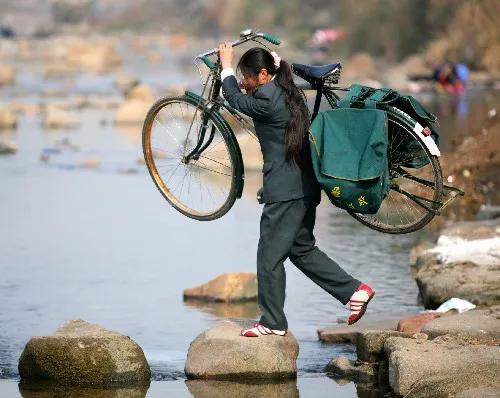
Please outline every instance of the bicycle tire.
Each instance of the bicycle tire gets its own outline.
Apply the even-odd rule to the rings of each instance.
[[[430,207],[434,211],[427,211],[418,219],[404,226],[400,226],[385,224],[377,220],[374,215],[361,215],[348,210],[349,214],[364,225],[380,232],[391,234],[402,234],[414,232],[422,228],[426,225],[435,217],[436,213],[440,206],[438,204],[442,197],[443,189],[442,170],[437,156],[431,154],[429,150],[418,135],[413,131],[413,127],[416,125],[416,121],[403,111],[391,106],[384,106],[383,108],[387,113],[389,123],[397,123],[401,125],[405,128],[407,133],[420,145],[425,154],[429,164],[433,171],[434,175],[434,191],[432,199],[433,203]],[[395,171],[390,168],[391,175]]]
[[[206,111],[202,105],[204,100],[200,98],[196,99],[190,96],[183,95],[181,96],[170,96],[162,98],[155,102],[149,110],[144,121],[142,132],[142,142],[144,159],[150,175],[155,185],[165,199],[178,211],[187,217],[201,221],[209,221],[217,219],[226,214],[232,207],[235,201],[241,194],[243,179],[243,163],[240,150],[233,132],[223,117],[216,111],[210,110],[209,121],[217,130],[220,134],[227,148],[231,167],[230,182],[230,187],[226,197],[222,205],[211,211],[205,212],[201,212],[188,206],[180,201],[174,194],[172,190],[164,180],[160,174],[154,158],[154,153],[156,149],[152,149],[151,136],[154,122],[156,117],[160,111],[170,104],[177,103],[184,104],[187,106],[196,107],[197,111],[201,114]],[[200,190],[202,189],[200,180],[199,178]]]

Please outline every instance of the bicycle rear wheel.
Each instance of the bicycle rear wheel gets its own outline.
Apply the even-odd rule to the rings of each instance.
[[[437,214],[440,207],[443,187],[442,171],[437,157],[431,154],[429,150],[420,138],[413,130],[416,123],[410,116],[394,107],[387,107],[388,124],[390,188],[388,195],[383,201],[377,213],[364,215],[348,211],[350,215],[365,225],[380,232],[395,234],[401,234],[413,232],[425,226]]]
[[[214,220],[227,213],[237,198],[243,176],[243,166],[237,142],[219,114],[215,112],[207,113],[197,100],[187,96],[163,98],[154,104],[146,116],[142,132],[144,158],[151,177],[164,198],[177,210],[188,217],[202,221]],[[206,119],[206,129],[201,128]]]

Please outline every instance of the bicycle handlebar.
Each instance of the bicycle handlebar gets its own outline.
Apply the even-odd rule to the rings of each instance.
[[[233,41],[232,44],[233,47],[240,45],[246,42],[254,39],[258,37],[262,38],[275,45],[281,45],[281,40],[276,36],[262,32],[254,32],[250,29],[248,29],[240,32],[240,39]],[[214,64],[207,57],[215,54],[219,52],[219,48],[214,48],[204,53],[202,53],[196,56],[197,59],[203,59],[206,64],[208,59],[208,62]]]

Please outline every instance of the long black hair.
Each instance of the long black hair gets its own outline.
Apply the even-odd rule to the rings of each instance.
[[[305,166],[310,158],[308,134],[310,120],[309,111],[304,101],[303,95],[294,83],[291,69],[287,61],[281,60],[279,68],[275,68],[273,55],[265,49],[260,47],[254,47],[245,52],[239,60],[237,67],[242,73],[255,77],[260,73],[261,69],[265,68],[271,76],[276,75],[275,79],[285,92],[287,105],[290,111],[290,118],[287,124],[285,137],[286,147],[286,159],[293,162],[301,167]]]

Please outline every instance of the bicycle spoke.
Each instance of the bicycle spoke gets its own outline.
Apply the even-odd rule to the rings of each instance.
[[[418,226],[433,217],[439,204],[440,191],[437,191],[437,177],[441,178],[428,156],[423,143],[412,134],[412,129],[405,126],[395,118],[389,118],[389,144],[388,151],[391,170],[391,188],[376,214],[360,214],[352,213],[354,217],[366,224],[384,232],[390,232],[397,233],[401,231],[409,232],[418,228]]]
[[[231,153],[225,138],[213,120],[209,119],[207,123],[207,129],[202,142],[198,143],[201,138],[200,134],[203,114],[191,103],[184,101],[173,101],[161,107],[152,120],[149,144],[153,166],[152,172],[159,184],[160,189],[173,205],[179,207],[189,214],[206,215],[214,213],[226,203],[232,193],[234,167]],[[198,149],[207,145],[200,154],[193,153],[190,159],[185,157],[191,153],[199,144]]]

